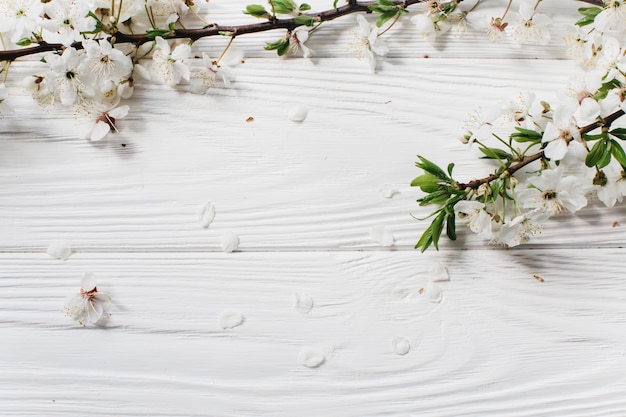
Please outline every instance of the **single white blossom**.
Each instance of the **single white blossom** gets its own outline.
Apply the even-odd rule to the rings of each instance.
[[[545,148],[545,156],[552,160],[559,160],[563,158],[567,152],[569,143],[573,140],[580,140],[580,133],[574,119],[573,115],[577,108],[576,103],[565,102],[554,112],[553,121],[548,123],[545,130],[542,138],[542,142],[547,144]]]
[[[311,50],[304,44],[308,39],[311,28],[306,26],[302,25],[293,30],[290,34],[289,39],[289,54],[298,54],[301,50],[303,58],[309,58],[311,54]]]
[[[96,122],[90,134],[90,141],[100,141],[111,132],[119,132],[116,124],[118,119],[126,117],[130,109],[128,105],[124,105],[110,109],[100,114],[96,120]]]
[[[527,0],[520,0],[519,14],[514,16],[511,20],[510,24],[505,28],[506,33],[515,41],[520,44],[543,45],[547,44],[550,39],[549,25],[551,24],[551,19],[546,15],[535,12],[535,1],[531,2]]]
[[[375,71],[379,57],[383,57],[386,56],[389,50],[388,46],[378,36],[378,28],[375,26],[371,27],[363,15],[356,15],[358,25],[354,32],[354,39],[349,48],[356,54],[359,59],[366,58],[372,72]]]
[[[110,316],[111,299],[109,295],[98,291],[95,276],[91,273],[86,273],[81,281],[81,285],[80,292],[67,298],[64,305],[64,311],[66,315],[76,320],[80,325],[84,326],[98,324]]]
[[[492,239],[494,235],[492,218],[490,214],[486,212],[484,204],[477,201],[462,200],[457,203],[454,208],[457,217],[464,223],[468,225],[471,231],[483,237],[488,240]]]
[[[154,79],[167,85],[172,87],[180,83],[183,79],[188,81],[190,78],[190,67],[187,61],[191,56],[191,47],[186,43],[178,45],[172,52],[169,42],[161,37],[155,37],[156,45],[153,53],[152,62],[150,69],[151,73],[154,77]]]
[[[604,0],[604,6],[603,11],[596,16],[593,23],[593,27],[599,32],[612,31],[621,31],[626,29],[626,3],[622,0]]]

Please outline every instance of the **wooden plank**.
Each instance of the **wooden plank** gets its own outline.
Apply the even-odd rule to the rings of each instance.
[[[63,263],[39,254],[0,254],[0,413],[4,415],[53,416],[115,415],[120,416],[318,416],[324,412],[339,417],[360,417],[390,415],[469,416],[620,416],[626,412],[624,365],[626,290],[622,277],[624,249],[575,251],[551,250],[488,251],[482,250],[438,254],[359,252],[206,254],[202,253],[114,254],[80,254]],[[100,290],[111,293],[115,306],[108,328],[81,328],[60,313],[64,298],[76,291],[83,272],[96,272]],[[441,303],[428,302],[429,271],[437,259],[447,263],[452,281],[437,283],[444,293]],[[297,363],[300,350],[313,347],[324,354],[327,362],[312,370]],[[221,330],[217,317],[227,309],[245,314],[244,324],[231,330]],[[294,310],[294,294],[309,293],[315,304],[307,315]],[[395,354],[390,343],[395,336],[407,338],[412,348],[405,356]],[[532,278],[537,273],[545,282]]]
[[[4,250],[42,250],[54,239],[67,239],[78,251],[167,250],[219,250],[221,235],[230,229],[241,236],[241,250],[352,248],[378,248],[369,235],[372,226],[385,225],[395,234],[397,248],[410,250],[427,224],[413,220],[430,212],[414,204],[420,193],[407,185],[419,172],[413,165],[418,153],[444,165],[455,160],[459,180],[485,175],[493,169],[456,140],[456,134],[470,110],[480,105],[485,107],[523,91],[536,91],[539,99],[551,100],[565,85],[564,73],[576,73],[575,65],[566,61],[472,60],[402,60],[373,76],[352,59],[327,59],[314,66],[301,61],[250,60],[239,68],[238,80],[232,89],[216,89],[208,96],[189,95],[152,85],[140,88],[131,102],[131,114],[119,123],[123,133],[94,144],[77,136],[78,122],[67,112],[45,114],[19,89],[12,86],[10,99],[18,113],[0,121],[0,247]],[[578,216],[550,222],[536,244],[567,244],[575,246],[622,245],[625,237],[623,227],[611,227],[614,221],[626,224],[622,207],[608,210],[593,204]],[[200,227],[196,212],[205,201],[212,201],[218,212],[209,230]],[[299,124],[287,120],[286,111],[301,103],[311,108],[306,122]],[[388,182],[401,192],[392,199],[384,199],[378,188]],[[26,64],[13,67],[11,77],[18,77],[32,71]],[[458,248],[482,246],[481,240],[444,247]],[[569,239],[563,242],[564,229]]]

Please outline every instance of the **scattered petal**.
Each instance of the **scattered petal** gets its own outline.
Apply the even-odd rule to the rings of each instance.
[[[393,196],[399,193],[399,190],[395,188],[396,187],[392,184],[384,184],[380,186],[379,190],[383,196],[385,198],[389,198],[387,199],[393,198]]]
[[[52,257],[61,260],[66,261],[72,253],[72,250],[68,242],[61,240],[51,242],[47,249],[47,254]]]
[[[199,212],[199,221],[203,228],[208,228],[213,221],[215,217],[216,212],[215,207],[211,202],[206,202],[201,208]]]
[[[242,313],[235,311],[225,311],[220,314],[219,319],[219,324],[222,329],[231,329],[236,327],[242,325],[245,319],[244,315]]]
[[[306,118],[308,114],[309,110],[306,106],[300,105],[296,105],[290,109],[287,116],[291,121],[299,123],[303,122]]]
[[[433,283],[429,283],[426,285],[425,292],[429,301],[433,303],[437,303],[441,302],[443,296],[442,289],[437,285]]]
[[[411,347],[409,342],[406,338],[397,336],[395,336],[392,340],[392,345],[394,352],[398,355],[405,355],[409,352]]]
[[[392,233],[384,226],[373,226],[370,232],[371,238],[382,246],[387,247],[391,247],[394,243],[395,239]]]
[[[240,242],[239,236],[231,231],[225,233],[222,237],[221,245],[223,252],[232,252],[236,250],[239,246]]]
[[[315,349],[309,348],[304,348],[299,352],[298,357],[298,362],[302,365],[309,368],[316,368],[323,364],[326,360],[324,355],[319,351]]]
[[[299,312],[303,314],[309,313],[314,306],[314,302],[312,298],[309,294],[303,293],[295,293],[295,309]]]
[[[436,282],[449,281],[449,275],[448,271],[446,267],[443,263],[439,262],[436,262],[433,266],[432,270],[431,271],[431,279],[430,279],[432,282]]]

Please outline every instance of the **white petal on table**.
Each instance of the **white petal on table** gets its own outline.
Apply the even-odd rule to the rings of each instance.
[[[324,355],[318,350],[311,348],[304,348],[299,352],[298,357],[298,362],[302,365],[309,368],[316,368],[323,364],[326,359]]]
[[[450,280],[448,271],[445,265],[441,262],[436,262],[431,270],[431,275],[430,280],[433,282],[441,282]]]
[[[308,115],[309,110],[308,107],[301,105],[296,105],[289,110],[287,116],[291,121],[295,122],[300,123],[304,121]]]
[[[222,329],[231,329],[236,327],[242,325],[245,319],[244,315],[240,312],[236,311],[225,311],[220,314],[219,319],[219,324]]]
[[[50,243],[47,249],[47,254],[52,257],[61,260],[67,260],[72,253],[72,250],[68,242],[63,240],[57,240],[59,241],[54,241]]]
[[[209,201],[204,204],[200,209],[199,214],[199,221],[203,228],[208,228],[213,221],[216,213],[215,206]]]
[[[314,305],[314,301],[310,295],[306,293],[295,293],[295,309],[299,312],[303,314],[310,312]]]
[[[373,226],[370,232],[370,237],[375,241],[381,245],[381,246],[388,247],[393,245],[395,241],[393,234],[384,226]]]
[[[442,299],[443,295],[443,292],[441,288],[436,284],[432,283],[428,283],[425,288],[425,292],[427,296],[429,301],[433,303],[440,303]]]
[[[233,252],[238,248],[240,243],[240,239],[238,235],[230,231],[222,235],[221,247],[224,252]]]
[[[384,198],[391,199],[395,195],[399,193],[399,190],[392,184],[382,184],[379,188],[380,193],[382,194]]]
[[[407,339],[403,337],[395,336],[392,340],[392,347],[394,351],[397,355],[406,355],[410,350],[410,343]]]

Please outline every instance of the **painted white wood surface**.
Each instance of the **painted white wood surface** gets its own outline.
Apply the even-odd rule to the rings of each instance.
[[[559,32],[546,48],[514,49],[508,44],[493,45],[477,34],[430,48],[403,28],[392,43],[390,56],[375,75],[345,50],[351,24],[349,18],[334,22],[310,40],[316,59],[279,59],[259,48],[272,34],[240,38],[247,57],[231,89],[216,88],[205,97],[154,86],[142,86],[131,103],[132,113],[121,122],[122,133],[95,145],[83,139],[71,113],[40,111],[18,87],[11,87],[11,100],[18,113],[0,121],[0,416],[321,416],[626,416],[625,288],[623,268],[626,214],[622,206],[608,210],[592,203],[577,216],[555,219],[531,245],[513,250],[494,249],[462,232],[458,242],[442,244],[442,252],[421,254],[411,249],[425,225],[410,217],[428,213],[414,204],[420,193],[407,185],[417,173],[413,163],[418,152],[439,162],[457,161],[457,170],[465,179],[490,171],[454,138],[469,110],[526,90],[552,100],[577,68],[562,58]],[[64,298],[76,291],[83,273],[95,272],[102,290],[112,294],[115,306],[108,328],[81,328],[60,313]],[[441,303],[429,303],[428,273],[437,259],[449,266],[451,281],[438,284],[444,293]],[[575,19],[576,2],[544,0],[546,12],[554,16],[559,30]],[[216,22],[235,23],[243,1],[215,0]],[[63,263],[44,254],[49,242],[59,239],[69,240],[76,253]],[[371,226],[385,225],[397,238],[393,248],[382,248],[369,237]],[[318,349],[327,359],[319,368],[309,369],[297,363],[301,349]],[[218,214],[208,230],[199,226],[196,212],[206,200],[214,203]],[[244,324],[231,330],[219,329],[219,314],[232,310],[245,314]],[[241,236],[240,252],[220,253],[220,236],[231,230]],[[285,113],[297,103],[311,107],[308,118],[299,125],[288,120]],[[307,315],[294,309],[295,293],[310,294],[315,304]],[[390,345],[394,336],[406,338],[412,346],[407,355],[397,356]],[[13,80],[34,70],[36,63],[23,62],[10,69]],[[394,184],[401,193],[385,200],[378,189],[384,184]],[[333,34],[343,30],[342,43],[332,44]],[[217,51],[215,39],[202,45]]]

